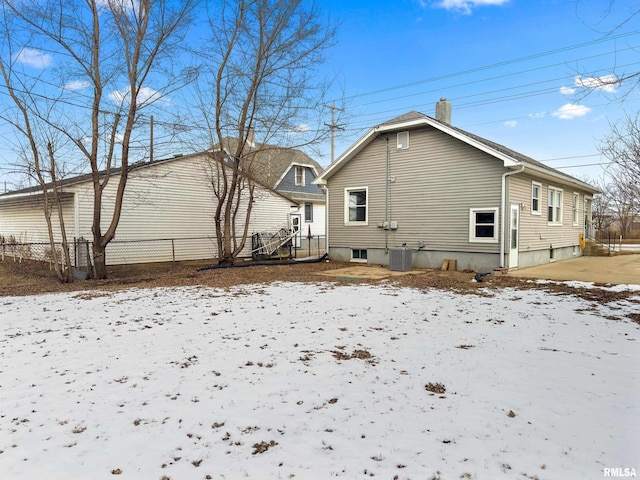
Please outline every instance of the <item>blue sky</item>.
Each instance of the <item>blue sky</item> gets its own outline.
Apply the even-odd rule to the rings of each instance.
[[[326,66],[328,75],[336,75],[336,85],[332,91],[337,106],[345,108],[344,131],[336,141],[336,158],[369,128],[410,110],[415,110],[433,116],[436,102],[443,96],[452,102],[452,124],[533,157],[570,175],[598,177],[606,166],[597,149],[603,137],[610,132],[610,124],[636,112],[639,106],[638,90],[626,84],[592,91],[586,98],[579,87],[594,78],[640,70],[640,16],[615,29],[637,7],[632,0],[617,0],[608,11],[609,0],[405,0],[396,1],[360,0],[325,0],[323,7],[332,19],[340,23],[338,43]],[[323,145],[321,164],[330,163],[330,146]],[[331,118],[327,109],[327,124]]]
[[[638,111],[640,89],[631,84],[611,85],[606,89],[595,89],[587,96],[579,86],[592,84],[594,78],[611,78],[640,70],[640,15],[633,17],[632,12],[639,9],[635,0],[521,0],[318,0],[322,15],[338,25],[337,45],[327,54],[327,63],[319,66],[320,75],[335,81],[327,101],[344,110],[338,122],[344,129],[336,138],[336,158],[371,127],[412,110],[433,116],[436,101],[445,96],[452,104],[452,124],[523,153],[579,178],[595,178],[601,175],[608,163],[598,153],[598,146],[611,129],[610,124]],[[47,51],[27,47],[20,49],[17,60],[35,80],[49,72],[53,74],[64,59]],[[17,154],[10,150],[11,136],[6,127],[0,124],[0,192],[6,180],[10,189],[19,186],[9,172]],[[69,106],[83,101],[86,83],[66,82],[62,91],[73,99]],[[187,152],[169,139],[158,145],[158,157]],[[176,93],[156,103],[168,113],[180,109],[180,94]],[[330,164],[330,141],[320,145],[319,164]],[[308,125],[331,122],[331,112],[327,107],[324,119],[309,119]],[[141,132],[140,156],[148,151],[148,136]],[[126,96],[126,91],[113,91],[108,94],[115,101]],[[142,95],[152,98],[155,94],[152,84]]]

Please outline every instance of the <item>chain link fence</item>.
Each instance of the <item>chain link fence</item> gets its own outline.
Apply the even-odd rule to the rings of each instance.
[[[107,266],[192,261],[217,261],[217,242],[215,236],[201,237],[170,238],[111,241],[106,248],[106,262]],[[53,268],[54,256],[50,243],[19,242],[13,237],[0,237],[0,261],[8,261],[21,262],[25,260],[46,262]],[[325,236],[309,236],[300,234],[295,236],[290,243],[290,256],[296,258],[315,256],[321,257],[326,251],[326,243]],[[68,242],[71,265],[75,270],[88,273],[92,266],[92,242],[82,238],[75,238]],[[251,236],[239,258],[248,258],[252,257],[251,244]],[[64,262],[63,248],[62,243],[55,243],[58,260]]]
[[[54,270],[54,262],[65,265],[64,247],[62,242],[55,242],[53,249],[49,242],[21,242],[12,237],[5,238],[0,235],[0,261],[10,261],[21,263],[26,260],[47,263],[50,269]],[[75,239],[67,244],[69,251],[70,263],[75,275],[79,278],[87,278],[91,267],[92,269],[90,242],[83,239]]]

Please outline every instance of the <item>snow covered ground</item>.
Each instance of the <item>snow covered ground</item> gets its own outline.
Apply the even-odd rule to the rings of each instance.
[[[487,290],[485,296],[394,288],[390,286],[279,283],[238,288],[228,292],[205,287],[142,289],[0,298],[0,479],[287,479],[367,478],[400,479],[600,479],[608,467],[640,468],[640,326],[630,319],[640,311],[640,295],[602,306],[567,295],[554,295],[538,290]]]

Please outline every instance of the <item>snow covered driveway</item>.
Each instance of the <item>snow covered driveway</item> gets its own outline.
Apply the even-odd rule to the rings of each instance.
[[[640,310],[640,295],[602,306],[567,295],[552,295],[536,289],[487,291],[485,296],[394,288],[390,286],[278,283],[225,290],[200,287],[143,289],[0,298],[0,479],[267,479],[276,478],[493,479],[508,478],[569,479],[602,478],[604,467],[640,467],[640,326],[632,321]]]

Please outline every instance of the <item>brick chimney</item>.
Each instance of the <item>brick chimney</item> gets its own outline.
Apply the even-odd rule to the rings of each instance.
[[[436,104],[436,120],[447,124],[451,124],[451,103],[444,98],[441,98]]]

